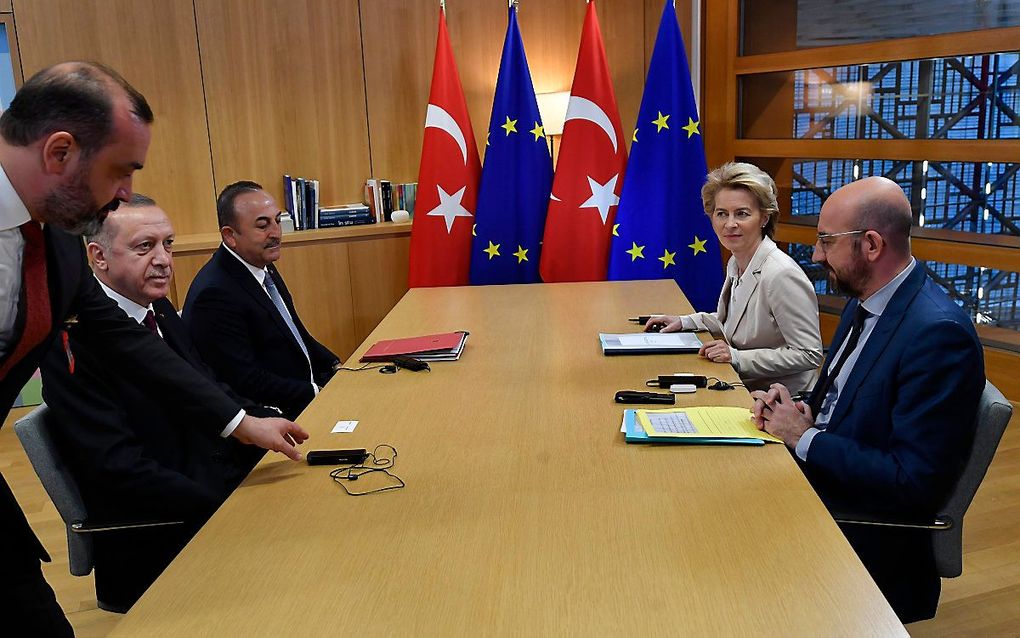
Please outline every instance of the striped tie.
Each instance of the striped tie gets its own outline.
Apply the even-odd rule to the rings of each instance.
[[[270,271],[266,269],[265,287],[274,305],[275,305],[283,320],[288,327],[300,348],[310,363],[310,357],[307,349],[293,319],[280,294]]]

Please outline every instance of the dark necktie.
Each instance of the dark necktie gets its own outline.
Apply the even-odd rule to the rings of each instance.
[[[827,395],[832,388],[832,386],[842,367],[849,356],[856,348],[863,330],[865,320],[871,315],[862,304],[858,303],[851,330],[845,345],[836,362],[822,378],[819,382],[821,386],[820,391],[814,394],[814,400],[811,404],[812,415],[817,417]]]
[[[158,329],[153,310],[149,309],[146,314],[143,320],[143,324],[155,335],[159,336]]]
[[[22,278],[22,293],[25,310],[25,321],[21,335],[7,359],[0,368],[0,379],[5,378],[8,372],[24,358],[30,351],[43,342],[50,332],[52,325],[51,307],[48,287],[44,232],[37,222],[31,220],[19,226],[25,241],[23,257]]]

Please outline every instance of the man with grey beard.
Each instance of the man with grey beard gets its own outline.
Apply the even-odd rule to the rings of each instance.
[[[149,331],[130,319],[102,292],[87,265],[79,233],[95,231],[108,212],[131,197],[133,173],[143,167],[151,136],[152,111],[144,97],[112,69],[89,62],[66,62],[42,70],[24,84],[0,118],[0,417],[6,418],[15,397],[34,372],[56,334],[69,325],[76,325],[81,336],[106,353],[110,363],[128,371],[140,383],[162,388],[169,400],[190,406],[195,416],[217,423],[217,434],[301,458],[293,444],[308,437],[298,425],[284,419],[260,419],[246,414],[236,402],[162,345]],[[28,635],[72,635],[72,631],[42,573],[40,561],[50,558],[32,531],[5,480],[0,477],[0,616],[16,620]]]

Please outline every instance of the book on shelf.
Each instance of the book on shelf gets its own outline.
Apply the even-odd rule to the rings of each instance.
[[[283,177],[284,205],[292,220],[295,230],[302,230],[317,228],[317,213],[320,203],[320,191],[319,180],[297,177],[286,174]]]
[[[380,180],[380,187],[382,195],[382,201],[383,221],[392,221],[393,203],[392,183],[387,180]]]
[[[417,183],[394,183],[388,180],[376,178],[371,178],[366,181],[364,192],[364,202],[370,209],[377,221],[392,221],[392,213],[396,210],[405,210],[413,216],[416,197]]]
[[[317,227],[322,228],[328,228],[342,226],[376,223],[375,217],[367,205],[359,204],[349,204],[343,206],[324,208],[320,208]]]

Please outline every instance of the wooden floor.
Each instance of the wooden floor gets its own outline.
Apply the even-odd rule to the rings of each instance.
[[[941,603],[935,619],[909,625],[908,629],[913,636],[995,636],[1020,635],[1020,520],[1020,410],[1016,410],[990,469],[966,518],[964,572],[961,577],[944,581]],[[121,616],[99,610],[96,606],[92,577],[72,577],[68,571],[66,538],[63,524],[40,484],[14,434],[13,422],[28,410],[15,409],[0,432],[0,468],[26,513],[31,524],[52,556],[53,562],[44,566],[44,572],[79,637],[106,636]]]

